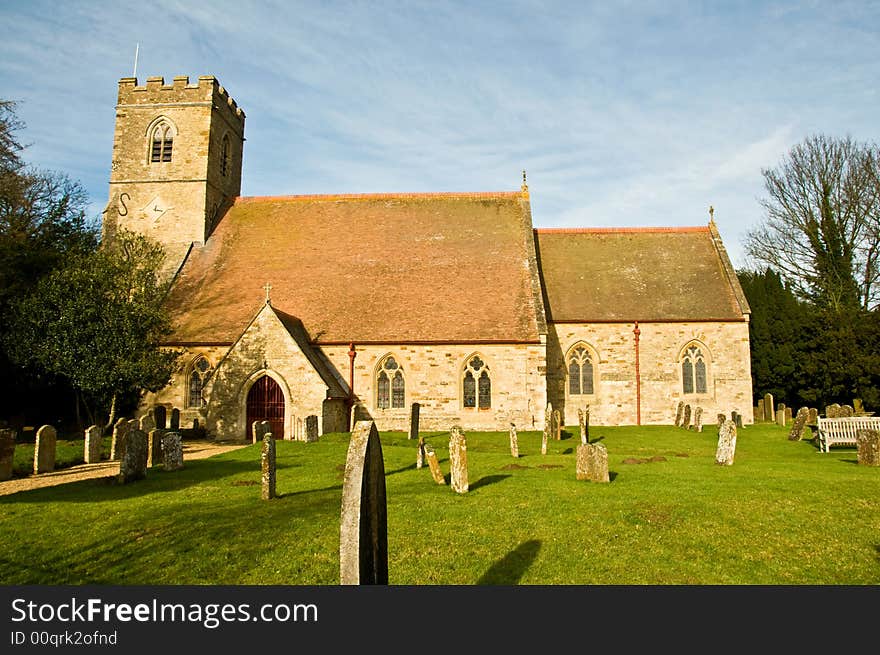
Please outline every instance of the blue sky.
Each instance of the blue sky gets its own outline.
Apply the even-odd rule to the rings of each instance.
[[[139,44],[137,78],[215,75],[247,114],[242,195],[432,191],[518,190],[523,169],[527,170],[536,227],[705,225],[709,204],[736,267],[747,264],[740,242],[748,228],[761,220],[762,168],[775,166],[791,146],[814,133],[880,142],[880,2],[383,2],[111,1],[55,2],[0,0],[0,97],[19,101],[29,162],[68,173],[88,189],[96,216],[107,200],[117,81],[133,73],[135,46]]]

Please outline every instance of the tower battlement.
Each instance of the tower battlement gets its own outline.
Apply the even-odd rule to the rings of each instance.
[[[175,76],[170,84],[166,84],[163,76],[152,76],[147,78],[144,85],[139,86],[137,77],[127,77],[119,79],[117,107],[171,104],[179,105],[183,103],[205,104],[212,103],[215,108],[227,107],[229,117],[235,117],[242,125],[246,114],[213,75],[200,76],[195,83],[191,83],[189,76]]]

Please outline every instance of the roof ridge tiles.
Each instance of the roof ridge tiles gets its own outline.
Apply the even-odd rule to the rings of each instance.
[[[709,233],[709,226],[684,226],[672,227],[668,226],[666,227],[592,227],[570,228],[535,228],[536,234],[579,234],[602,233],[659,233],[696,232]]]
[[[356,193],[334,194],[316,194],[269,196],[240,196],[235,199],[236,204],[263,202],[296,201],[328,201],[351,200],[366,200],[423,199],[427,200],[438,199],[480,199],[503,198],[522,198],[522,191],[495,191],[491,192],[416,192],[394,193]]]

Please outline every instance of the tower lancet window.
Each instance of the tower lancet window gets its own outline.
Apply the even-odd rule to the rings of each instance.
[[[151,152],[150,159],[151,163],[171,162],[172,158],[172,154],[174,134],[174,129],[169,123],[163,120],[156,124],[152,131],[151,140]]]
[[[229,173],[230,149],[230,142],[227,134],[223,138],[221,147],[220,170],[221,176],[227,177]]]

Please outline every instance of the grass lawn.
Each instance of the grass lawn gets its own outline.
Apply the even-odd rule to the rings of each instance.
[[[710,425],[700,434],[671,427],[591,427],[591,438],[607,445],[612,482],[606,485],[575,480],[576,428],[569,428],[563,441],[550,441],[547,456],[540,455],[540,432],[520,432],[520,459],[510,458],[506,433],[468,433],[469,493],[460,495],[434,483],[428,468],[415,469],[416,447],[403,433],[382,433],[388,504],[389,575],[391,584],[829,584],[874,585],[880,583],[880,468],[857,465],[855,448],[838,448],[822,455],[811,442],[788,442],[786,428],[762,423],[739,431],[735,465],[726,468],[715,464],[716,429]],[[90,480],[0,497],[0,584],[237,584],[330,585],[339,583],[338,545],[342,474],[347,450],[348,434],[323,435],[318,443],[278,442],[277,500],[260,501],[260,445],[188,463],[183,471],[169,473],[153,468],[146,479],[123,487],[109,480]],[[448,477],[448,433],[426,433]]]

